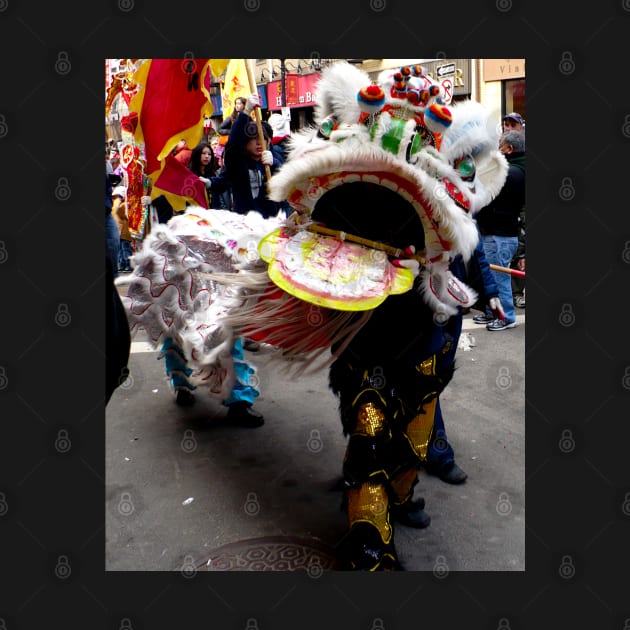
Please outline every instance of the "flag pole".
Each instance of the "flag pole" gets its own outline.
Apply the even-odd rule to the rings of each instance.
[[[257,124],[259,142],[265,151],[266,147],[261,121],[262,120],[260,108],[255,108],[252,113],[253,115],[255,111],[254,119]],[[257,93],[257,87],[255,78],[250,59],[244,59],[247,73],[250,90],[251,94]],[[266,164],[264,165],[267,182],[269,181],[271,177],[270,166]]]
[[[526,277],[526,273],[522,271],[493,264],[489,264],[489,268],[494,271],[508,274],[512,275],[516,277],[524,278]]]

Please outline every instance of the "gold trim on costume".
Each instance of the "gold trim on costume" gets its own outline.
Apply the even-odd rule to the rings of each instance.
[[[411,498],[416,479],[417,479],[417,472],[415,466],[402,472],[395,477],[391,479],[390,484],[392,489],[396,496],[396,504],[401,505]]]
[[[413,418],[407,426],[405,432],[410,442],[413,449],[423,462],[426,460],[428,445],[434,426],[434,418],[438,397],[436,396],[430,401],[424,404],[423,409],[424,413],[420,413]]]
[[[360,521],[370,523],[376,528],[385,544],[389,543],[392,537],[393,531],[389,520],[388,511],[388,497],[384,485],[380,483],[369,482],[365,482],[357,488],[350,488],[347,490],[348,508],[348,519],[350,528],[355,523]]]
[[[382,432],[385,427],[385,421],[386,417],[383,411],[373,403],[369,402],[361,405],[358,410],[357,415],[357,423],[353,434],[364,435],[373,437]]]
[[[435,355],[433,355],[425,360],[420,363],[421,364],[416,365],[416,370],[422,374],[426,376],[435,376],[435,365],[436,359]]]

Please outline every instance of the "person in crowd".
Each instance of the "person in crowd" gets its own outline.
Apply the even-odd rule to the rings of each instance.
[[[111,261],[113,278],[118,277],[118,260],[120,245],[120,231],[112,214],[113,204],[113,198],[112,193],[113,189],[110,177],[106,169],[105,178],[105,219],[106,241],[106,250],[107,258]]]
[[[253,428],[262,426],[265,417],[253,407],[255,399],[259,394],[258,390],[251,384],[249,376],[253,373],[251,366],[245,361],[243,349],[256,351],[260,348],[256,341],[237,338],[232,348],[236,380],[229,397],[222,402],[228,409],[227,417],[231,424]],[[170,336],[164,340],[161,356],[165,359],[165,369],[175,395],[175,402],[181,406],[191,406],[196,401],[193,392],[195,388],[187,378],[192,371],[187,367],[184,352]],[[224,174],[216,174],[217,164],[209,142],[202,141],[192,150],[188,167],[205,185],[209,200],[208,207],[212,207],[210,188],[221,191],[226,189],[228,181]]]
[[[247,99],[244,97],[236,97],[233,110],[230,115],[219,126],[218,133],[225,136],[229,135],[232,126],[237,117],[240,112],[244,111],[247,104]]]
[[[106,365],[105,404],[107,404],[116,388],[124,381],[128,373],[127,365],[129,357],[131,344],[131,338],[128,320],[121,300],[114,282],[117,272],[117,261],[119,242],[119,235],[118,228],[112,214],[113,203],[111,183],[106,169],[105,178],[106,245],[105,267],[106,273]]]
[[[206,192],[208,200],[208,208],[215,207],[210,190],[211,184],[211,178],[216,178],[218,170],[218,165],[211,147],[209,143],[205,141],[201,141],[192,151],[188,168],[203,181],[206,186]],[[217,187],[215,179],[215,188]]]
[[[480,234],[479,241],[469,261],[465,264],[460,254],[451,260],[450,269],[454,276],[475,290],[478,296],[476,304],[471,307],[481,310],[490,309],[496,319],[504,316],[499,297],[499,291],[486,258]],[[440,396],[438,396],[435,410],[433,431],[428,445],[426,459],[420,463],[427,472],[450,484],[460,484],[465,482],[468,476],[455,461],[454,451],[447,438],[440,402]],[[447,341],[444,362],[445,370],[455,366],[455,357],[462,328],[464,309],[459,306],[457,314],[449,318],[442,328]]]
[[[223,405],[227,407],[227,418],[230,424],[251,428],[256,428],[264,425],[264,416],[253,407],[255,400],[259,395],[259,391],[256,386],[256,380],[251,378],[254,371],[244,358],[243,338],[237,337],[231,351],[236,378],[234,385],[228,397],[223,401]],[[192,372],[188,366],[182,348],[170,337],[166,337],[162,345],[160,357],[164,359],[166,374],[175,396],[176,405],[187,407],[195,404],[195,396],[193,392],[196,388],[190,382],[188,378]]]
[[[272,131],[272,138],[271,143],[273,148],[278,150],[282,157],[283,161],[286,161],[288,150],[288,144],[290,140],[290,113],[286,112],[280,113],[273,113],[269,116],[268,121]]]
[[[118,152],[113,152],[111,156],[110,161],[112,168],[112,173],[119,178],[119,182],[123,183],[125,174],[121,164],[120,163],[120,156]]]
[[[217,172],[220,176],[225,174],[224,164],[223,162],[224,146],[220,141],[221,136],[219,134],[215,134],[210,140],[210,144],[218,166]],[[231,195],[231,188],[229,185],[224,191],[220,192],[215,191],[212,196],[212,200],[215,208],[229,210],[232,208]]]
[[[131,340],[129,325],[126,313],[114,281],[115,268],[108,254],[105,258],[106,274],[105,282],[106,286],[106,380],[105,403],[107,405],[115,389],[124,382],[129,372],[128,367],[128,362],[130,354]]]
[[[511,112],[504,116],[502,120],[502,128],[503,132],[510,131],[525,131],[525,122],[520,114],[515,112]]]
[[[117,186],[112,192],[113,205],[112,210],[112,214],[117,224],[120,234],[120,243],[118,261],[118,272],[132,272],[130,259],[133,254],[133,243],[129,227],[126,196],[126,188],[123,186]]]
[[[225,174],[231,183],[234,211],[244,215],[253,209],[266,218],[274,216],[280,211],[280,204],[270,199],[267,193],[265,166],[269,166],[272,175],[284,163],[280,156],[269,149],[271,138],[268,127],[263,124],[264,146],[260,143],[257,126],[250,116],[254,108],[260,107],[258,94],[253,94],[248,97],[244,110],[239,112],[232,126],[224,154]]]
[[[477,223],[482,235],[484,250],[488,263],[508,268],[518,248],[519,216],[525,205],[525,133],[511,130],[501,134],[499,141],[499,149],[509,163],[507,178],[498,195],[485,207],[476,214]],[[499,331],[516,327],[516,320],[513,298],[511,276],[507,273],[492,271],[499,290],[499,296],[505,319],[496,318],[488,307],[484,314],[473,317],[473,321],[478,324],[485,324],[488,331]]]

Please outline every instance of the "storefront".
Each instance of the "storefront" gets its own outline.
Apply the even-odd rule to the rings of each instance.
[[[525,59],[484,59],[482,63],[482,76],[484,83],[486,100],[491,101],[500,112],[499,119],[509,112],[517,112],[526,120],[525,75]]]
[[[266,106],[269,112],[280,111],[283,106],[283,95],[285,104],[289,108],[291,115],[291,128],[292,132],[313,123],[313,110],[316,85],[320,78],[320,73],[311,73],[306,75],[287,73],[285,77],[284,88],[284,96],[282,81],[278,80],[269,82],[266,86],[267,93]]]

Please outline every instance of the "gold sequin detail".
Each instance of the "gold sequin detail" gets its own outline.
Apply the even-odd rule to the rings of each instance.
[[[388,498],[387,493],[383,484],[371,482],[366,482],[357,488],[351,488],[347,490],[348,506],[348,519],[350,528],[356,522],[367,522],[371,524],[376,528],[385,544],[389,543],[393,533],[388,514]]]
[[[414,484],[417,478],[417,472],[415,468],[411,468],[405,471],[404,471],[391,480],[390,482],[392,489],[396,496],[396,504],[399,505],[404,503],[412,497]]]
[[[364,435],[373,437],[380,433],[384,429],[385,421],[385,415],[382,410],[373,403],[363,403],[358,409],[357,418],[357,422],[355,434]]]
[[[426,376],[435,376],[435,355],[433,355],[416,366],[416,370],[422,374]]]
[[[414,450],[423,462],[426,460],[428,445],[434,426],[434,418],[435,410],[438,398],[436,397],[424,405],[424,413],[419,414],[407,425],[406,434]]]

